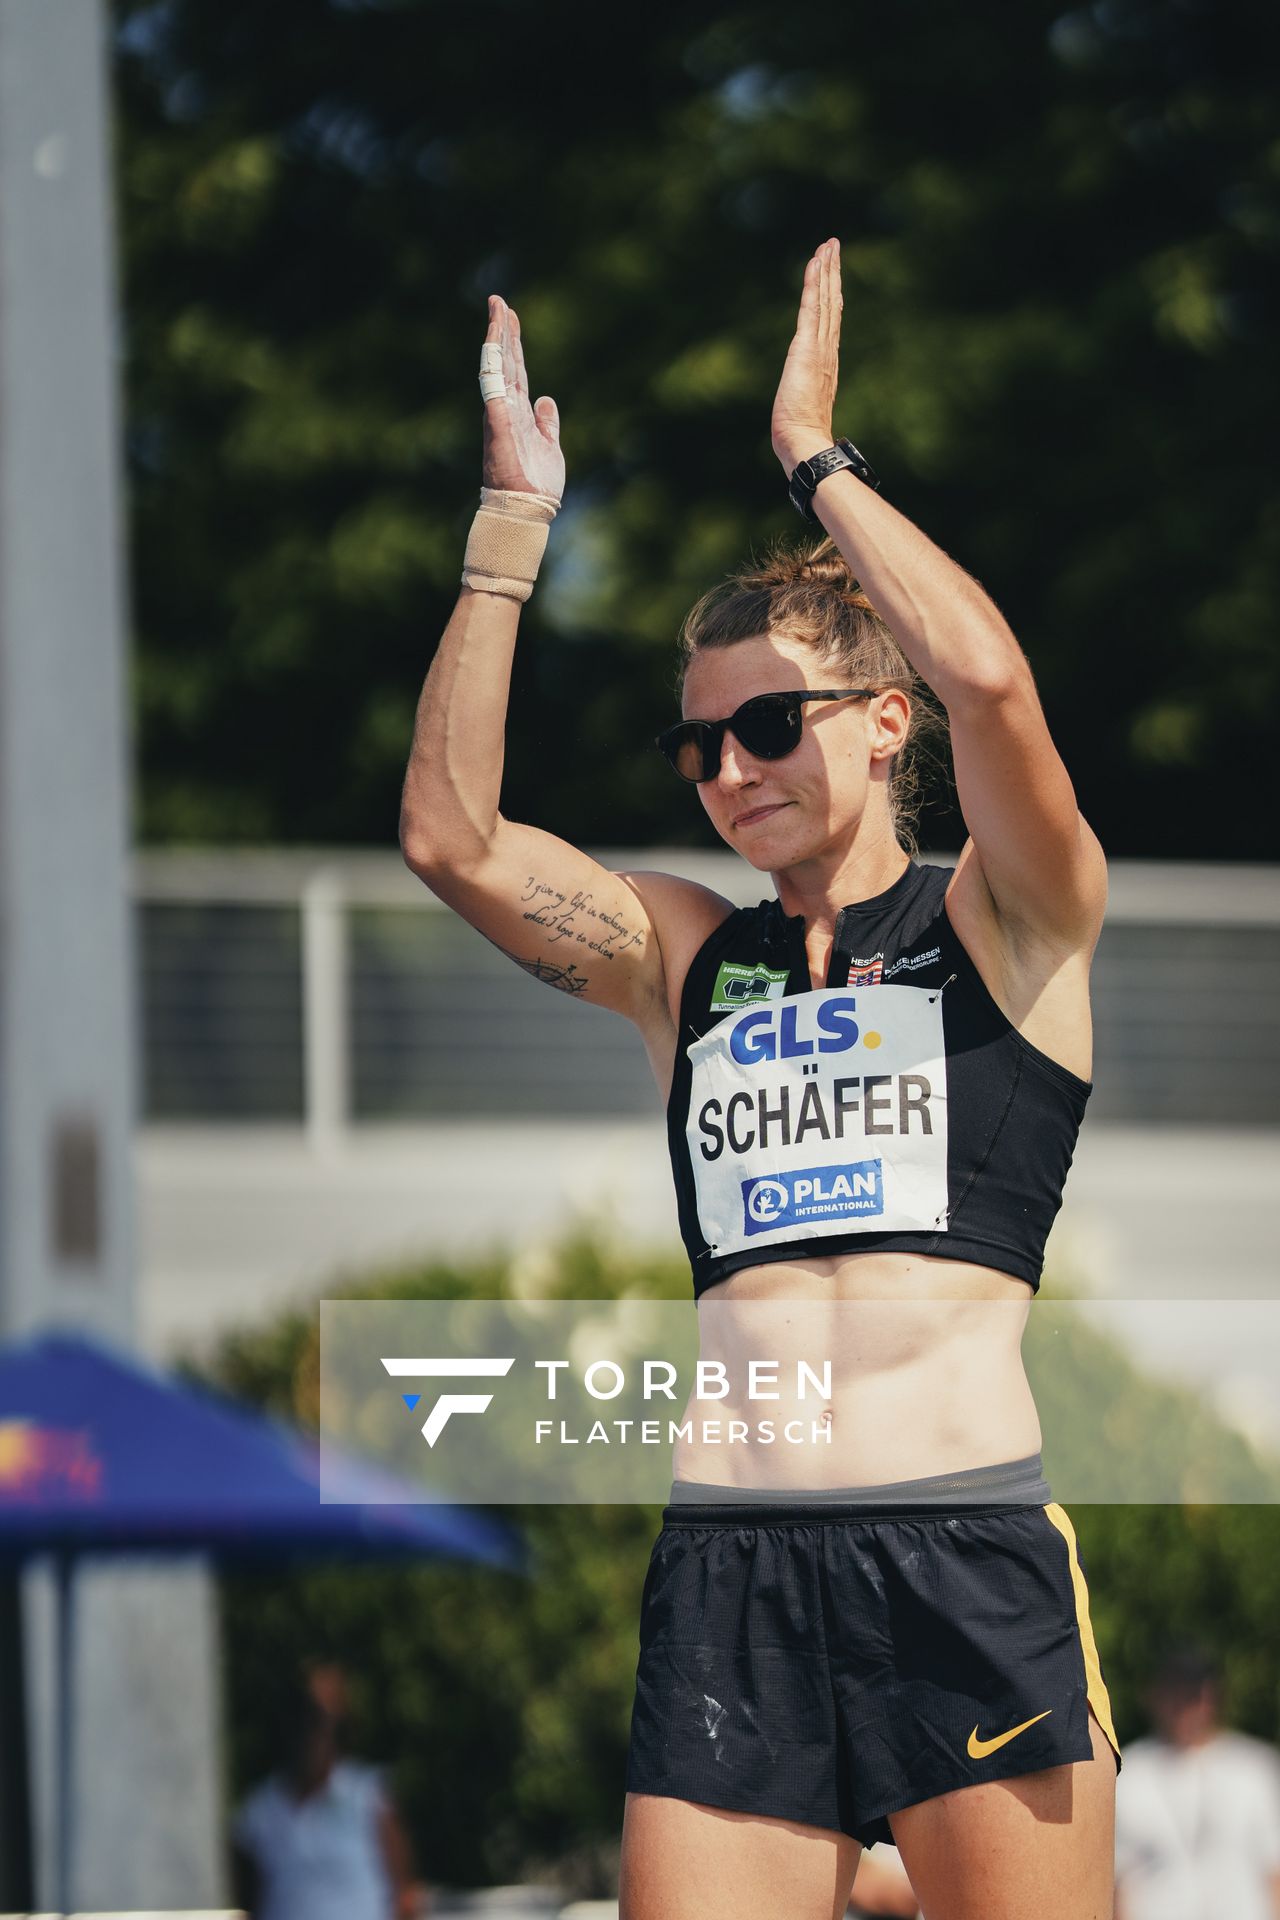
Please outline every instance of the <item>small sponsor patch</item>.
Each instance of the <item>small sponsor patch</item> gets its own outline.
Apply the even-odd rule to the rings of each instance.
[[[936,946],[919,954],[901,956],[883,969],[883,976],[886,981],[903,971],[912,971],[932,965],[941,959],[941,946]]]
[[[789,969],[779,970],[760,965],[726,962],[721,964],[716,977],[710,1008],[711,1012],[734,1011],[756,1002],[784,997]]]
[[[787,1171],[741,1182],[744,1213],[743,1232],[749,1236],[809,1223],[882,1214],[884,1210],[882,1163],[878,1158],[859,1162]]]

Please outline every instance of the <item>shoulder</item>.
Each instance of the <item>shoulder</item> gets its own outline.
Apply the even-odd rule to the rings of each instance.
[[[668,873],[640,870],[623,872],[618,875],[638,896],[647,912],[662,955],[666,1010],[672,1022],[678,1025],[680,1001],[685,978],[695,957],[713,933],[737,912],[733,902],[713,889],[698,882]]]
[[[946,890],[948,912],[962,940],[977,960],[980,954],[1007,975],[1034,975],[1055,969],[1076,959],[1089,964],[1101,931],[1106,910],[1108,886],[1106,858],[1095,835],[1081,817],[1081,898],[1071,915],[1052,925],[1011,909],[992,889],[980,851],[971,836],[958,856]]]
[[[270,1777],[249,1791],[236,1811],[233,1822],[233,1837],[241,1847],[252,1847],[278,1818],[280,1798],[279,1786],[274,1777]]]
[[[1223,1731],[1214,1743],[1214,1751],[1224,1765],[1244,1773],[1248,1773],[1267,1783],[1280,1782],[1280,1755],[1270,1743],[1245,1733],[1229,1729]]]
[[[1121,1776],[1132,1769],[1136,1771],[1147,1769],[1158,1763],[1163,1751],[1162,1744],[1153,1737],[1143,1736],[1126,1743],[1123,1749],[1123,1770]]]
[[[1101,904],[1087,928],[1070,934],[1049,935],[1002,915],[989,888],[977,848],[971,838],[962,850],[946,890],[945,905],[951,928],[1002,1015],[1030,1044],[1086,1083],[1092,1072],[1092,1033],[1089,1006],[1089,975],[1093,953],[1101,926]]]
[[[703,938],[736,910],[733,902],[713,888],[687,877],[666,872],[628,869],[617,874],[642,900],[661,937],[664,933],[674,944],[682,936]]]
[[[1099,847],[1097,882],[1086,913],[1067,930],[1042,928],[1003,909],[991,889],[977,845],[969,837],[958,856],[945,888],[948,913],[968,947],[971,941],[993,955],[998,954],[1003,965],[1009,968],[1044,964],[1047,957],[1058,964],[1076,955],[1090,959],[1103,923],[1107,894],[1105,860]]]
[[[1141,1808],[1163,1804],[1168,1785],[1171,1760],[1175,1758],[1163,1742],[1151,1735],[1127,1742],[1122,1749],[1123,1768],[1117,1779],[1117,1812],[1130,1817]]]
[[[382,1769],[376,1765],[352,1759],[342,1759],[335,1764],[331,1778],[334,1792],[347,1803],[379,1811],[386,1802]]]

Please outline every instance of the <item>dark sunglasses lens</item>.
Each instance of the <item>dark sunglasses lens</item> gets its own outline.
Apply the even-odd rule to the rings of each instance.
[[[686,781],[699,782],[714,779],[718,773],[723,735],[726,725],[748,752],[762,759],[778,759],[792,752],[799,743],[803,726],[801,702],[790,694],[763,694],[744,703],[727,722],[713,723],[694,721],[682,723],[662,736],[662,748],[674,770]]]
[[[761,758],[772,759],[783,757],[797,746],[802,730],[801,707],[799,702],[784,694],[780,695],[764,695],[745,703],[734,716],[732,729],[747,751]]]
[[[686,781],[697,782],[704,778],[704,743],[710,730],[704,723],[690,722],[672,729],[663,738],[663,749],[673,769]]]

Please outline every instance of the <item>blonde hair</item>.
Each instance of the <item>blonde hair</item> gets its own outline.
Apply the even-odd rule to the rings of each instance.
[[[948,732],[945,713],[910,665],[889,628],[852,575],[846,561],[829,535],[816,546],[793,548],[780,540],[767,547],[763,561],[737,571],[702,596],[684,619],[679,636],[680,680],[696,653],[779,632],[803,642],[829,658],[851,686],[900,689],[909,696],[911,715],[906,741],[895,757],[887,791],[893,828],[900,844],[914,857],[919,810],[929,781],[939,773],[946,777]]]

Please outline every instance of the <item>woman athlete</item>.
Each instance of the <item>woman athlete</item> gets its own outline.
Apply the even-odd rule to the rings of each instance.
[[[817,1444],[745,1469],[721,1447],[684,1442],[645,1585],[622,1847],[621,1920],[832,1920],[844,1914],[862,1846],[893,1838],[929,1920],[1100,1920],[1112,1914],[1115,1736],[1071,1524],[1040,1476],[1040,1429],[1019,1354],[1021,1334],[1090,1086],[1089,964],[1105,910],[1105,862],[1048,732],[1028,663],[991,599],[878,492],[856,449],[832,450],[842,303],[838,243],[829,239],[807,263],[797,325],[772,409],[772,443],[797,502],[830,538],[706,595],[684,625],[683,719],[659,741],[727,844],[772,881],[777,899],[739,912],[715,891],[669,874],[607,871],[575,847],[499,812],[505,709],[517,624],[565,484],[555,402],[530,402],[517,314],[493,296],[483,354],[484,484],[457,603],[423,687],[402,804],[403,855],[431,889],[528,972],[636,1023],[668,1105],[669,1140],[706,1354],[812,1358],[816,1333],[838,1357]],[[898,789],[922,705],[916,675],[945,708],[967,839],[953,871],[917,864],[899,839]]]

